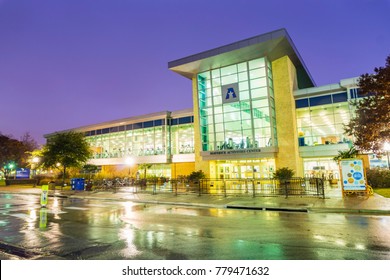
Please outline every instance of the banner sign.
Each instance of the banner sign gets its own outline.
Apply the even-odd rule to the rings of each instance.
[[[260,147],[255,149],[251,149],[235,150],[230,150],[216,151],[212,151],[207,154],[211,155],[219,155],[232,154],[236,154],[253,153],[260,153],[261,151]]]
[[[30,177],[30,169],[24,168],[20,168],[16,169],[16,178],[19,179],[29,179]]]
[[[344,190],[349,191],[359,190],[362,191],[366,190],[366,181],[364,173],[363,160],[359,159],[345,159],[347,160],[342,160],[341,159],[340,164],[342,179],[342,185]]]

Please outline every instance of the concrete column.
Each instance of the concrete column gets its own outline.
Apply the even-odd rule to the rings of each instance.
[[[294,170],[296,176],[303,176],[303,163],[302,159],[299,155],[298,138],[296,118],[295,102],[293,92],[297,87],[297,80],[295,67],[287,55],[272,62],[273,79],[275,100],[275,105],[277,129],[278,146],[279,151],[275,160],[276,169],[284,167],[287,167]]]
[[[193,100],[194,123],[194,139],[195,145],[194,149],[195,155],[195,171],[197,171],[202,170],[205,174],[208,179],[210,176],[210,169],[209,162],[207,161],[203,161],[203,159],[200,154],[202,150],[202,143],[200,130],[199,115],[199,111],[198,88],[197,79],[195,75],[192,80]]]

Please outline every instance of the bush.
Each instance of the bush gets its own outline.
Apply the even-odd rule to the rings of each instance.
[[[367,169],[366,172],[367,177],[367,181],[370,186],[374,188],[390,188],[390,170],[382,169]]]
[[[291,169],[287,167],[282,167],[284,168],[277,169],[276,172],[273,173],[273,176],[274,178],[279,180],[282,181],[290,180],[293,176],[294,175],[294,171]]]
[[[193,171],[188,177],[189,180],[192,181],[197,181],[197,180],[206,178],[206,177],[203,171],[201,170],[197,171]]]

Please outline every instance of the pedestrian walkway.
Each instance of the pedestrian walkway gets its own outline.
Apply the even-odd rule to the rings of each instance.
[[[198,207],[227,208],[269,211],[315,212],[338,213],[359,213],[381,215],[390,215],[390,198],[386,198],[377,194],[369,197],[360,197],[352,196],[342,197],[340,188],[329,188],[326,192],[325,199],[321,198],[291,196],[287,198],[281,197],[227,197],[210,195],[184,194],[175,196],[173,193],[160,193],[156,195],[145,193],[133,193],[122,189],[118,192],[100,192],[82,191],[62,190],[58,189],[49,191],[49,196],[80,198],[81,199],[98,199],[122,201],[129,201],[141,203],[165,204]],[[40,187],[24,186],[18,186],[0,186],[0,193],[28,194],[40,196],[41,192]]]

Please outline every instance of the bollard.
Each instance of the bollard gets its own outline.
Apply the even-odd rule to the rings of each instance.
[[[41,197],[40,201],[41,207],[46,207],[46,206],[48,202],[48,185],[42,185],[42,190]]]

